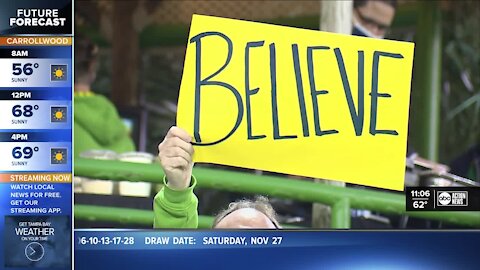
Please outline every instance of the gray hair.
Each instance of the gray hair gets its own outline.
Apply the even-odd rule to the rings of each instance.
[[[228,208],[223,210],[218,213],[213,223],[212,228],[215,228],[220,221],[233,212],[240,209],[247,208],[251,208],[256,210],[266,215],[276,228],[282,228],[277,220],[277,216],[275,211],[267,198],[263,196],[256,196],[254,200],[244,199],[233,202],[229,204]]]

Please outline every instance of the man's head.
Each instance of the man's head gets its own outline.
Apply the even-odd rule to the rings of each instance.
[[[397,4],[397,0],[354,0],[353,22],[354,26],[353,34],[355,35],[379,38],[383,38],[385,35],[393,20]]]
[[[251,200],[243,200],[231,203],[228,208],[220,212],[214,221],[213,228],[220,229],[234,228],[241,229],[258,229],[262,228],[267,229],[275,229],[280,228],[280,226],[276,219],[276,213],[268,201],[268,199],[260,196],[253,201]]]
[[[75,38],[75,46],[74,50],[75,56],[75,84],[90,85],[94,81],[96,76],[97,60],[98,47],[91,41],[85,37],[79,36]]]

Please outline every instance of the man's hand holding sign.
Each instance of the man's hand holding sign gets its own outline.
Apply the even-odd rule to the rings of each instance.
[[[192,135],[195,147],[194,161],[214,163],[312,177],[341,181],[403,191],[410,86],[414,44],[410,43],[357,37],[228,19],[194,15],[190,31],[178,106],[177,125]]]
[[[192,137],[183,130],[177,127],[172,127],[167,134],[163,142],[159,144],[158,150],[161,155],[159,155],[160,162],[164,171],[170,187],[177,190],[181,190],[189,187],[192,175],[193,163],[192,158],[194,150],[191,144]]]

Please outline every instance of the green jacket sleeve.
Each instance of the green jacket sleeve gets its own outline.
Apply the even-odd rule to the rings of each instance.
[[[153,206],[154,212],[154,228],[192,228],[196,229],[198,226],[198,200],[193,191],[196,184],[196,179],[192,176],[191,184],[189,188],[180,191],[169,188],[166,183],[166,178],[164,178],[164,186],[155,197]]]

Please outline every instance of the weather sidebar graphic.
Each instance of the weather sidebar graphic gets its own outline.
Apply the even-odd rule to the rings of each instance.
[[[0,2],[0,72],[0,149],[0,232],[0,269],[13,269],[17,270],[37,268],[66,270],[72,268],[72,190],[72,95],[72,55],[73,51],[72,12],[73,8],[72,1],[64,0],[43,0],[41,4],[33,0]],[[10,26],[11,19],[31,8],[36,10],[40,5],[43,9],[58,10],[58,18],[62,25],[54,26]],[[31,21],[41,21],[32,12]]]

